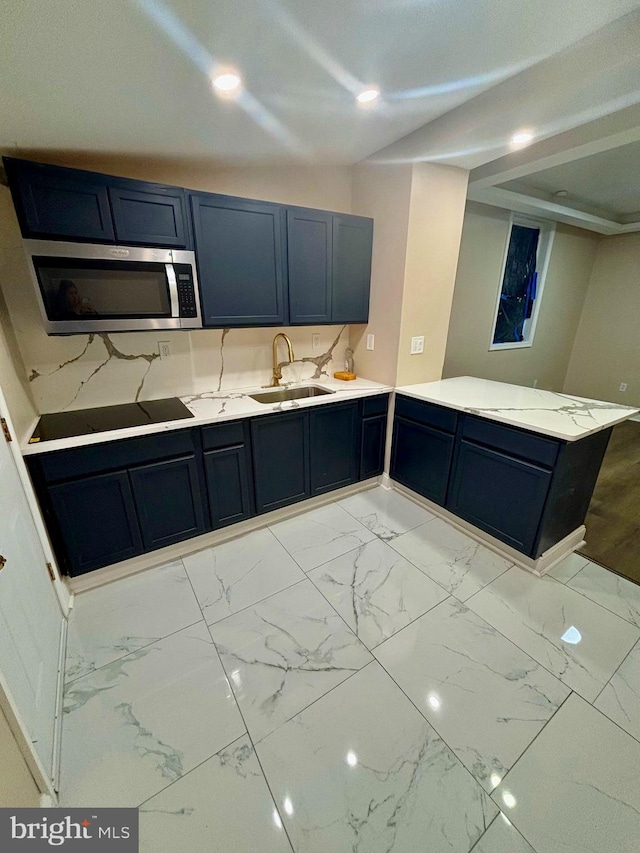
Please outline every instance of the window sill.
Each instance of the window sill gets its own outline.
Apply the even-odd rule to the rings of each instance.
[[[490,344],[489,351],[512,350],[510,349],[528,348],[532,347],[532,341],[523,341],[519,342],[514,342],[494,344]]]

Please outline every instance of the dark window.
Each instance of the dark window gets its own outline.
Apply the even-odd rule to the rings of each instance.
[[[538,287],[537,254],[541,228],[513,224],[511,231],[498,307],[493,339],[493,344],[523,342],[526,335],[526,321],[531,319]]]

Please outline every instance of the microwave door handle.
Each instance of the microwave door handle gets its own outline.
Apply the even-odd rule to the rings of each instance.
[[[165,267],[167,279],[169,286],[169,292],[172,318],[179,318],[180,316],[178,292],[175,270],[172,264],[166,264]]]

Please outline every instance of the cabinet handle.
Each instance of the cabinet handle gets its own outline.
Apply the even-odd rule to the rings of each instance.
[[[1,555],[0,556],[0,571],[3,569],[7,561],[5,557]]]

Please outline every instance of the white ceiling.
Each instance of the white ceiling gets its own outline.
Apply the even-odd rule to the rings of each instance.
[[[528,175],[520,181],[506,182],[500,186],[522,193],[540,194],[540,198],[556,202],[555,192],[564,191],[569,194],[561,203],[575,206],[587,212],[613,219],[621,223],[640,219],[640,142],[635,142],[534,173]]]
[[[628,48],[607,52],[607,24],[622,44],[629,25],[610,23],[640,6],[638,0],[168,0],[3,0],[0,36],[0,148],[6,151],[56,150],[208,158],[221,161],[297,161],[352,163],[384,148],[383,159],[433,159],[473,168],[506,154],[505,138],[524,123],[533,122],[545,137],[633,102],[633,90],[638,88],[638,49],[634,66]],[[221,102],[212,93],[209,77],[226,64],[240,70],[247,89],[237,102]],[[369,109],[356,106],[353,93],[371,82],[382,88],[382,101]]]

